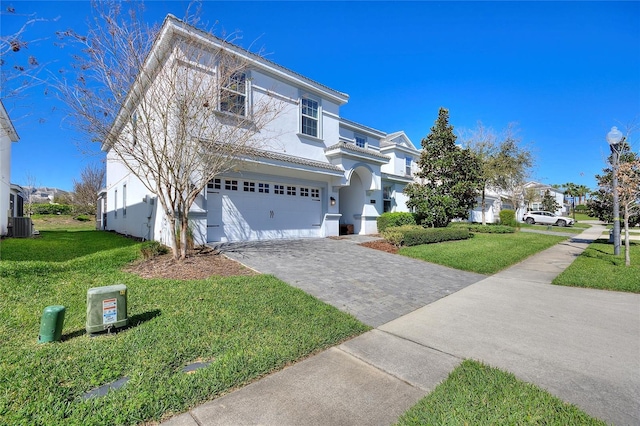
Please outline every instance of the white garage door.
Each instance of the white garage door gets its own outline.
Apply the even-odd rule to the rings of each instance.
[[[320,237],[322,218],[321,193],[320,188],[306,185],[297,185],[289,183],[278,183],[270,181],[219,178],[210,183],[207,190],[208,230],[207,240],[211,242],[220,241],[242,241],[308,237]]]

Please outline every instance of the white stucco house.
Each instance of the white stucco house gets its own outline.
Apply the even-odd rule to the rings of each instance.
[[[19,187],[15,186],[12,190],[11,179],[11,155],[12,143],[18,142],[19,138],[11,120],[1,100],[0,101],[0,236],[5,236],[8,232],[9,218],[14,217],[21,205],[19,191]]]
[[[278,135],[277,142],[247,158],[235,169],[212,180],[198,197],[190,212],[189,218],[195,244],[291,238],[336,236],[344,228],[359,234],[377,233],[376,218],[385,211],[408,211],[403,190],[413,179],[419,152],[403,132],[389,133],[348,120],[340,115],[340,108],[348,102],[349,96],[279,65],[196,29],[169,15],[165,21],[153,49],[168,49],[173,37],[199,37],[204,50],[229,49],[234,54],[243,55],[249,66],[242,78],[241,92],[236,97],[242,105],[233,112],[246,115],[262,96],[276,96],[288,104],[286,111],[268,125]],[[107,156],[106,187],[99,193],[99,228],[169,244],[168,221],[156,198],[116,157],[107,143],[102,144]]]

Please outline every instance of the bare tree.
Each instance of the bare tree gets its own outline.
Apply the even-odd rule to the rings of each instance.
[[[105,169],[103,166],[93,165],[87,165],[81,172],[80,180],[78,181],[74,180],[74,203],[78,212],[84,214],[95,214],[96,212],[97,197],[98,191],[104,186],[105,173]]]
[[[174,258],[183,259],[187,256],[187,239],[189,232],[189,211],[194,202],[214,177],[233,169],[238,161],[252,156],[273,137],[265,128],[281,111],[284,103],[265,89],[254,88],[254,96],[248,97],[250,81],[248,77],[249,64],[259,56],[228,43],[171,16],[167,17],[161,29],[146,24],[139,9],[121,10],[121,3],[95,3],[95,17],[86,36],[69,30],[61,35],[81,44],[84,52],[77,56],[72,80],[60,85],[63,99],[71,109],[76,125],[93,139],[103,143],[103,149],[108,151],[107,160],[120,162],[156,196],[168,220]],[[189,14],[191,22],[198,22],[194,14]]]
[[[618,178],[618,191],[620,203],[624,213],[625,247],[625,262],[626,266],[630,266],[630,251],[629,228],[629,218],[635,212],[640,210],[640,160],[636,155],[634,160],[619,164],[617,172]]]
[[[25,185],[21,185],[22,190],[21,195],[23,199],[27,206],[27,217],[31,216],[33,212],[34,196],[37,186],[37,178],[31,172],[25,172]]]
[[[28,37],[30,27],[39,22],[45,22],[49,19],[40,18],[35,14],[24,14],[9,5],[0,10],[0,15],[6,23],[10,21],[20,23],[14,32],[0,34],[0,97],[4,99],[20,96],[25,90],[44,81],[38,77],[44,67],[33,53],[29,51],[28,47],[39,40]]]
[[[504,132],[503,136],[499,137],[491,128],[486,128],[480,121],[476,128],[470,131],[463,132],[463,138],[465,145],[471,149],[482,163],[482,175],[483,185],[481,195],[482,217],[482,225],[486,224],[485,214],[486,208],[485,194],[487,190],[504,191],[508,194],[516,211],[524,195],[524,185],[530,169],[533,165],[533,158],[529,149],[521,145],[521,140],[516,137],[517,130],[515,124],[511,123]]]

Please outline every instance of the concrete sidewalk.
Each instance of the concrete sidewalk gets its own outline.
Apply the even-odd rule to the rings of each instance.
[[[238,390],[169,420],[166,425],[236,425],[240,424],[289,425],[388,425],[438,384],[465,358],[473,358],[516,374],[519,378],[536,384],[594,416],[616,425],[640,424],[640,295],[550,285],[550,281],[573,261],[591,241],[600,235],[602,228],[595,226],[571,240],[561,243],[514,266],[337,346]]]

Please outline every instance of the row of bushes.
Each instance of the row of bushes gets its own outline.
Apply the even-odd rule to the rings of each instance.
[[[381,233],[384,239],[397,246],[411,246],[457,240],[468,239],[471,235],[468,229],[461,227],[431,228],[424,228],[418,225],[405,225],[396,227],[388,227]]]
[[[388,212],[378,216],[377,223],[378,231],[382,232],[391,227],[398,227],[408,225],[417,225],[416,217],[413,213],[405,212]],[[500,210],[500,225],[507,227],[517,227],[518,223],[516,219],[514,210],[506,209]],[[477,232],[491,232],[502,233],[513,232],[513,230],[507,230],[504,228],[489,230],[486,228],[477,228]]]
[[[68,215],[73,214],[74,210],[74,206],[67,204],[54,204],[42,203],[44,204],[37,203],[33,203],[31,207],[32,214],[51,215]],[[25,204],[25,208],[27,207]]]
[[[85,206],[66,204],[35,203],[31,205],[31,214],[50,215],[84,215],[86,216],[95,215],[96,206]],[[25,213],[29,207],[25,203]]]

